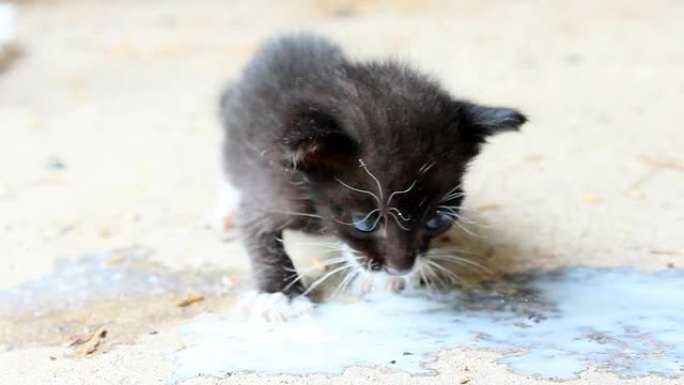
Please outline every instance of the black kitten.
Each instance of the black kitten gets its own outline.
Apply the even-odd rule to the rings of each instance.
[[[348,247],[350,258],[366,269],[396,275],[408,273],[434,237],[446,231],[457,217],[463,196],[461,180],[468,163],[479,151],[487,136],[503,131],[517,129],[527,119],[515,109],[482,106],[453,98],[434,81],[397,62],[390,61],[361,63],[348,60],[337,46],[321,38],[308,35],[280,37],[265,44],[250,62],[239,80],[223,95],[221,112],[226,135],[223,151],[225,169],[229,180],[240,193],[237,224],[245,237],[259,289],[264,292],[297,295],[306,291],[300,282],[291,283],[294,267],[281,242],[283,229],[296,229],[319,234],[333,234]]]

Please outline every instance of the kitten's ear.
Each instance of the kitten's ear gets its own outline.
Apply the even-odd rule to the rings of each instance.
[[[284,138],[284,142],[291,152],[287,166],[307,172],[312,176],[324,177],[349,165],[356,157],[358,150],[358,143],[345,132],[338,121],[330,114],[319,109],[309,107],[296,111],[291,117]]]
[[[464,130],[478,141],[484,141],[487,137],[501,132],[518,130],[520,126],[526,122],[528,118],[519,111],[515,109],[503,107],[496,107],[484,106],[471,103],[464,103],[461,110],[463,113],[462,117],[465,124]]]

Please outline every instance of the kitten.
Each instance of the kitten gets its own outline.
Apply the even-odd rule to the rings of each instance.
[[[453,98],[433,80],[396,61],[355,62],[347,59],[339,47],[322,38],[309,35],[289,35],[269,41],[256,54],[237,81],[224,94],[221,101],[221,115],[225,129],[223,159],[226,176],[239,194],[237,225],[244,236],[259,291],[267,293],[281,293],[291,298],[307,291],[301,281],[293,278],[295,268],[282,243],[283,229],[294,229],[312,233],[333,235],[347,246],[349,262],[368,270],[398,276],[409,274],[418,258],[429,249],[430,241],[447,230],[457,218],[464,193],[460,184],[466,168],[488,136],[507,130],[515,130],[526,121],[525,116],[515,109],[484,106]]]

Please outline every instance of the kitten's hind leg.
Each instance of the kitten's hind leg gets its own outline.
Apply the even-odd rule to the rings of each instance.
[[[205,226],[215,231],[220,235],[222,239],[233,239],[233,231],[236,226],[237,214],[240,198],[240,192],[224,177],[221,178],[217,191],[214,205],[210,214],[205,222]]]

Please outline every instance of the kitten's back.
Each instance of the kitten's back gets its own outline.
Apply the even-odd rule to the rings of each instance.
[[[252,92],[280,92],[297,88],[301,83],[313,80],[323,80],[328,77],[346,61],[340,47],[323,38],[307,34],[294,34],[274,38],[263,44],[256,53],[245,69],[239,82],[232,87],[233,91]]]

